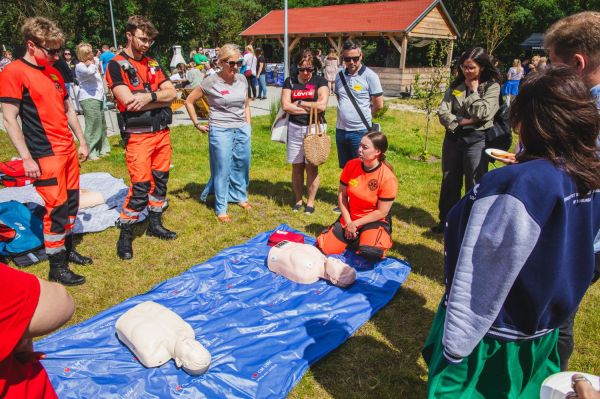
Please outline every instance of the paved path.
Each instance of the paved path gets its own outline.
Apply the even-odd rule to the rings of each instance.
[[[267,86],[267,99],[251,101],[251,115],[254,116],[268,115],[270,112],[270,106],[271,102],[279,102],[281,94],[281,87]],[[172,126],[185,125],[191,125],[192,123],[186,110],[184,107],[183,107],[174,112]],[[115,110],[110,110],[105,112],[108,134],[110,136],[118,134],[118,127]],[[331,96],[329,102],[329,106],[337,106],[337,101],[335,96]],[[83,114],[78,116],[82,129],[85,126]],[[4,130],[3,120],[0,116],[0,130]]]

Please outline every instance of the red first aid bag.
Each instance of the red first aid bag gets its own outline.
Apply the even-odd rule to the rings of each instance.
[[[28,185],[33,183],[34,179],[25,176],[25,171],[23,165],[23,160],[19,159],[18,160],[14,160],[0,163],[0,179],[3,185],[7,187],[18,187]]]
[[[16,176],[16,177],[5,175],[1,175],[0,178],[1,180],[3,185],[7,187],[19,187],[28,185],[33,184],[34,180],[34,179],[24,176]]]
[[[6,175],[15,177],[20,176],[25,176],[25,171],[23,165],[23,160],[17,159],[18,160],[13,160],[5,162],[0,162],[0,172]]]
[[[268,245],[273,246],[277,244],[282,241],[287,241],[299,243],[304,243],[304,236],[298,233],[281,230],[275,230],[271,235],[268,240]]]

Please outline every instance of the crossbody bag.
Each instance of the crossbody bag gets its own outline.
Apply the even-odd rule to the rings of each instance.
[[[338,73],[349,98],[358,114],[361,120],[365,126],[368,132],[380,132],[381,130],[380,124],[376,123],[369,125],[368,121],[359,107],[354,96],[353,95],[344,76],[343,70]]]

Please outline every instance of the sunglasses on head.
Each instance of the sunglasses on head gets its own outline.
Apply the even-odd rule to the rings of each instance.
[[[240,60],[236,61],[227,61],[227,64],[232,68],[236,66],[241,67],[243,63],[243,60]]]
[[[43,50],[50,56],[54,56],[60,53],[62,50],[60,47],[56,49],[52,49],[44,47],[34,42],[35,46]]]
[[[359,61],[360,57],[361,56],[357,56],[353,57],[343,57],[343,61],[345,62],[349,62],[352,61],[356,63]]]
[[[299,71],[297,72],[308,72],[310,73],[314,71],[314,68],[299,67],[297,70]]]

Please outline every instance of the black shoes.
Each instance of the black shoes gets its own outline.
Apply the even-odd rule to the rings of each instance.
[[[68,268],[68,256],[66,251],[61,251],[59,253],[48,255],[49,263],[50,261],[49,281],[54,281],[67,286],[75,286],[85,283],[85,277],[84,277],[73,272]]]
[[[133,224],[120,224],[120,232],[119,239],[117,243],[117,254],[121,259],[125,260],[129,260],[133,258],[132,240],[133,240]]]
[[[146,232],[146,235],[164,240],[173,240],[177,238],[177,234],[176,233],[165,228],[162,224],[161,217],[163,213],[157,212],[149,211],[148,218],[148,224]],[[121,230],[117,244],[117,255],[124,260],[129,260],[133,258],[133,250],[132,246],[133,236],[133,224],[118,223]]]
[[[94,261],[89,257],[83,256],[74,250],[73,235],[72,233],[66,236],[65,241],[65,246],[67,253],[67,257],[68,261],[80,265],[91,265]]]
[[[149,211],[148,218],[148,225],[146,235],[158,238],[164,240],[173,240],[177,238],[177,234],[176,233],[165,228],[162,224],[161,218],[162,214],[159,212]]]

